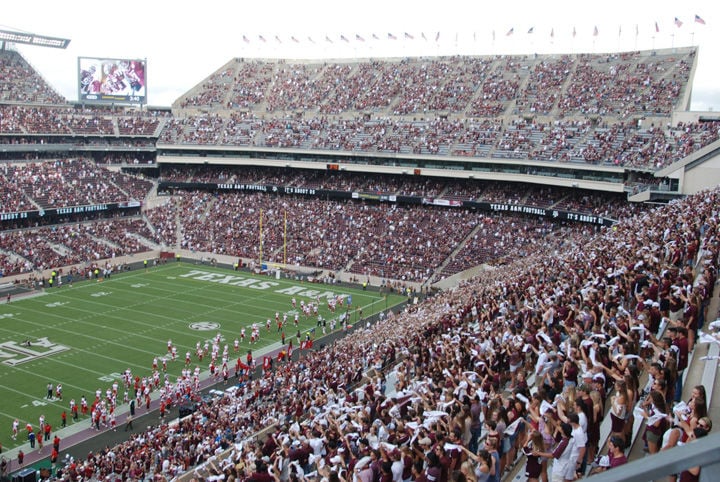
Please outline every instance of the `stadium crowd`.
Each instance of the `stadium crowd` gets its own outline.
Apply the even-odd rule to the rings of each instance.
[[[3,213],[32,210],[131,201],[143,201],[150,189],[153,183],[133,176],[110,171],[100,167],[88,159],[56,159],[52,161],[4,164],[0,170],[0,189],[10,195],[0,208]]]
[[[259,213],[264,212],[263,259],[270,262],[286,262],[336,271],[344,269],[354,273],[411,281],[428,281],[445,263],[444,274],[450,274],[478,265],[477,260],[497,261],[499,256],[508,259],[523,255],[533,237],[513,236],[514,230],[542,235],[551,233],[558,224],[540,221],[538,227],[530,217],[514,216],[509,223],[498,222],[505,217],[477,213],[469,209],[335,201],[307,197],[273,196],[264,193],[181,191],[167,204],[144,212],[155,233],[144,237],[147,242],[204,252],[259,259],[258,227]],[[569,208],[575,212],[592,214],[618,219],[637,211],[640,207],[626,204],[619,196],[590,196],[579,191],[526,186],[521,191],[515,186],[472,181],[450,181],[420,177],[367,175],[339,172],[329,176],[313,172],[294,172],[279,168],[238,168],[203,166],[187,168],[163,168],[162,179],[168,181],[289,186],[300,188],[415,196],[453,201],[468,200],[555,209]],[[65,185],[67,178],[102,177],[103,182],[115,186],[125,200],[142,203],[151,186],[150,181],[102,169],[82,160],[70,163],[71,171],[64,170],[66,161],[58,161],[63,169],[54,170],[54,163],[8,168],[6,190],[10,193],[17,183],[29,182],[44,193],[60,189],[39,183],[44,168]],[[84,204],[86,198],[70,197],[89,189],[65,190],[65,197],[57,205],[38,197],[17,196],[16,200],[25,198],[35,206],[52,207]],[[9,261],[4,272],[11,275],[23,253],[7,247]],[[27,267],[50,266],[63,258],[56,253],[49,259],[42,256],[28,263]],[[453,233],[438,242],[428,242],[432,237],[422,235],[435,231]],[[30,230],[18,235],[26,238],[28,247],[33,245],[34,232]],[[66,246],[68,253],[74,253],[68,263],[83,255]]]
[[[45,134],[87,136],[135,136],[156,137],[161,123],[158,113],[151,113],[135,111],[125,111],[115,112],[92,108],[78,109],[72,106],[55,106],[6,104],[0,106],[0,132],[11,134],[40,135]]]
[[[566,234],[560,248],[539,246],[526,256],[396,313],[389,313],[372,326],[359,323],[345,339],[316,351],[302,351],[299,359],[288,360],[286,350],[259,379],[241,375],[237,390],[200,403],[196,412],[178,422],[150,427],[122,444],[67,464],[60,472],[59,479],[169,479],[190,471],[192,480],[336,480],[377,481],[498,480],[524,452],[528,479],[539,479],[551,473],[569,480],[590,470],[609,470],[625,462],[634,416],[648,417],[645,438],[650,454],[702,438],[713,424],[705,414],[704,386],[694,387],[687,403],[681,405],[681,378],[695,333],[709,320],[705,304],[716,281],[719,248],[716,208],[720,191],[714,189],[627,220],[588,239],[586,233]],[[606,406],[612,423],[608,454],[602,457],[599,433]],[[650,377],[646,387],[639,386],[639,374],[645,370]],[[268,427],[263,438],[253,436]]]
[[[603,54],[583,54],[575,56],[551,56],[412,58],[397,60],[363,60],[344,63],[297,63],[237,59],[211,75],[206,81],[178,101],[179,107],[190,110],[199,108],[217,110],[238,108],[256,112],[278,113],[303,111],[325,115],[343,115],[354,112],[373,112],[379,115],[411,115],[435,112],[464,113],[471,117],[502,116],[517,98],[514,114],[533,113],[550,114],[556,107],[562,116],[593,114],[619,116],[668,114],[688,79],[695,51],[670,52]]]
[[[0,77],[2,81],[0,85],[0,101],[8,101],[30,103],[38,103],[61,104],[65,103],[65,99],[49,86],[45,81],[27,62],[19,53],[3,48],[0,52]],[[4,116],[0,114],[0,126],[3,126]]]
[[[301,119],[287,117],[266,119],[247,114],[226,118],[216,114],[190,116],[169,121],[158,142],[167,145],[179,144],[309,149],[473,157],[481,157],[571,162],[658,169],[677,161],[720,138],[718,122],[682,123],[676,126],[643,128],[636,123],[620,122],[593,125],[589,120],[556,120],[548,122],[517,120],[506,124],[502,119],[458,119],[444,118],[405,120],[383,118],[379,119],[314,117]]]
[[[648,418],[644,439],[650,454],[703,437],[711,428],[702,385],[683,407],[681,375],[704,324],[718,266],[717,189],[647,212],[573,193],[538,188],[509,194],[506,187],[362,177],[199,168],[164,172],[168,179],[338,186],[344,189],[407,193],[583,209],[624,219],[613,229],[565,229],[536,218],[486,216],[466,211],[235,193],[181,192],[164,206],[147,212],[147,219],[78,224],[0,233],[3,269],[43,269],[146,250],[146,241],[258,259],[257,220],[263,214],[263,259],[281,261],[285,245],[291,262],[424,282],[447,260],[446,274],[503,252],[503,265],[397,313],[386,313],[374,326],[360,324],[338,343],[289,361],[287,348],[260,379],[241,374],[236,392],[201,403],[194,414],[175,425],[163,423],[135,435],[125,443],[67,464],[56,477],[61,480],[169,479],[193,469],[196,480],[295,481],[497,481],[524,452],[528,479],[547,479],[548,472],[569,480],[597,461],[600,467],[623,464],[634,416]],[[626,119],[633,115],[668,116],[686,86],[695,52],[648,56],[638,53],[552,58],[448,58],[318,65],[234,61],[178,102],[184,109],[211,107],[214,113],[170,119],[160,134],[159,144],[203,144],[574,161],[659,169],[718,139],[719,123],[638,126],[636,122],[590,123],[584,116]],[[83,159],[3,167],[1,190],[14,199],[2,209],[42,208],[137,200],[149,191],[149,183],[107,173]],[[26,135],[155,136],[163,123],[154,119],[38,105],[0,105],[0,132],[24,141]],[[0,98],[14,102],[63,103],[17,54],[2,52],[0,70],[13,88],[0,90]],[[557,115],[551,124],[534,118],[510,121],[497,117],[510,110]],[[606,410],[612,426],[607,459],[597,458],[603,447],[599,428]],[[252,436],[270,425],[270,436],[262,440]],[[306,119],[285,115],[300,110],[310,111]],[[642,371],[650,377],[646,388],[638,384]],[[459,120],[445,113],[483,117]],[[238,107],[251,112],[220,112]]]
[[[143,219],[114,219],[83,223],[65,224],[33,229],[6,231],[0,232],[0,272],[3,276],[47,270],[75,264],[96,262],[102,259],[112,259],[116,257],[148,251],[155,245],[156,237]]]
[[[9,95],[8,100],[25,103],[0,105],[0,133],[9,134],[2,142],[87,143],[110,136],[120,136],[116,143],[137,145],[144,138],[158,138],[158,143],[332,150],[574,162],[657,169],[678,160],[718,139],[718,123],[682,123],[676,126],[662,126],[687,84],[695,51],[682,52],[628,53],[605,55],[510,57],[463,57],[350,62],[345,64],[295,64],[234,60],[178,102],[179,107],[188,109],[172,119],[169,112],[119,109],[107,107],[48,105]],[[9,75],[6,89],[31,89],[23,80]],[[15,52],[5,52],[0,57],[7,65],[25,61]],[[635,114],[649,119],[647,128],[630,119]],[[123,161],[143,164],[147,159],[135,156]],[[190,107],[211,109],[200,115]],[[42,154],[29,152],[24,155],[41,158]]]

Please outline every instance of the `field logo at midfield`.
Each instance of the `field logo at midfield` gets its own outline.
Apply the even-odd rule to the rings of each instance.
[[[215,273],[199,270],[191,270],[190,272],[179,276],[181,278],[189,278],[197,280],[206,281],[221,284],[244,287],[263,290],[279,285],[279,283],[272,281],[264,281],[256,279],[239,276]]]
[[[264,290],[279,286],[281,284],[273,281],[264,281],[256,279],[233,275],[229,275],[198,270],[192,270],[189,272],[178,277],[183,278],[187,278],[221,284],[236,286],[246,287],[255,289]],[[337,296],[336,292],[310,289],[304,286],[292,286],[287,288],[274,290],[274,292],[287,295],[315,298],[329,299]],[[345,298],[347,295],[341,295]]]
[[[210,331],[219,329],[221,325],[219,323],[207,321],[203,321],[201,322],[195,322],[190,324],[189,327],[190,329],[200,331]]]
[[[11,366],[15,366],[20,364],[56,354],[70,349],[69,347],[62,345],[51,343],[46,336],[33,341],[29,340],[20,344],[16,342],[10,341],[0,343],[0,359],[2,363]]]

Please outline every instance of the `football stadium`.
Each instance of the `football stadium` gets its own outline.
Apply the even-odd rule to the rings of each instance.
[[[720,343],[717,271],[720,266],[720,114],[691,110],[694,77],[703,59],[696,45],[581,53],[326,58],[319,60],[232,57],[167,106],[149,106],[148,59],[77,57],[77,99],[68,99],[53,86],[53,73],[36,70],[19,47],[63,49],[73,40],[3,29],[0,33],[0,447],[2,480],[142,480],[288,482],[446,482],[588,480],[598,481],[711,480],[720,459],[720,438],[711,427],[720,414],[715,396]],[[387,41],[428,40],[426,34],[387,33]],[[378,40],[378,35],[334,38],[340,44]],[[267,42],[262,34],[239,42]]]

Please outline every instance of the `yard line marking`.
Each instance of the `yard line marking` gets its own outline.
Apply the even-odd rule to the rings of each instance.
[[[25,396],[33,400],[40,400],[45,401],[46,405],[54,405],[62,408],[63,409],[68,409],[64,403],[62,404],[56,403],[52,400],[46,399],[42,397],[37,397],[4,385],[0,385],[0,388],[9,391]]]
[[[71,352],[80,352],[118,362],[117,358],[103,355],[94,351],[73,346],[71,347]],[[60,355],[51,357],[53,362],[63,363],[74,368],[78,368],[95,373],[99,373],[101,375],[107,375],[104,373],[94,372],[91,370],[69,363],[58,360],[62,355]],[[47,332],[47,326],[43,325],[40,325],[29,320],[20,320],[26,323],[42,326],[44,332]],[[9,330],[4,328],[0,328],[0,331],[9,333],[12,335],[18,335],[18,331]],[[147,366],[128,362],[131,365],[144,369]],[[116,343],[117,344],[124,347],[124,344]],[[98,339],[88,335],[89,338]],[[145,350],[137,350],[143,352]],[[63,352],[64,354],[69,352]]]

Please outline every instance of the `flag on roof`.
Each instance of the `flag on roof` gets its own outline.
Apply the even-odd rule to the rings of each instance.
[[[573,27],[572,36],[575,37],[576,37],[576,29],[577,28]]]
[[[391,33],[388,33],[388,39],[393,40],[397,40],[397,37]]]
[[[706,23],[700,16],[696,14],[694,18],[694,20],[695,22],[700,24],[705,25]]]
[[[258,37],[260,41],[265,42],[266,42],[266,39],[261,35],[258,36]]]
[[[373,33],[372,36],[373,39],[375,40],[379,40],[378,36],[377,35]]]
[[[551,28],[550,37],[553,38],[554,38],[554,28]]]
[[[440,36],[440,32],[439,31],[436,33],[435,40],[436,42],[439,41]]]
[[[299,43],[299,40],[293,36],[291,36],[291,40],[296,43]]]
[[[313,37],[308,36],[307,38],[309,42],[314,43],[315,43],[313,39],[311,38]]]
[[[619,38],[622,34],[622,28],[623,27],[619,26],[619,30],[618,32]]]
[[[596,27],[598,26],[595,26],[593,32],[593,36],[598,36],[599,32],[598,28]]]
[[[357,33],[355,37],[356,41],[363,42],[365,41],[363,37],[362,37],[358,34]]]
[[[406,32],[405,31],[404,36],[405,39],[414,40],[414,38],[410,33]]]
[[[330,37],[326,35],[326,41],[330,43],[334,43],[333,42],[330,38]]]
[[[425,36],[424,32],[421,32],[421,36],[423,40],[427,41],[426,34]]]
[[[276,34],[275,39],[278,43],[282,43],[282,41],[279,37],[279,35],[278,37]]]
[[[341,34],[340,39],[345,42],[349,42],[349,41],[345,36]]]
[[[245,43],[249,43],[250,42],[249,38],[245,35],[242,36],[243,40]]]
[[[655,29],[656,33],[659,33],[660,29],[659,31],[659,26],[656,20],[655,25]]]
[[[529,34],[533,34],[534,32],[534,27],[530,27],[527,33]]]
[[[683,23],[678,17],[675,17],[674,19],[674,23],[678,28],[682,27]]]
[[[514,27],[510,28],[506,34],[506,36],[509,36],[513,34],[514,32]]]

